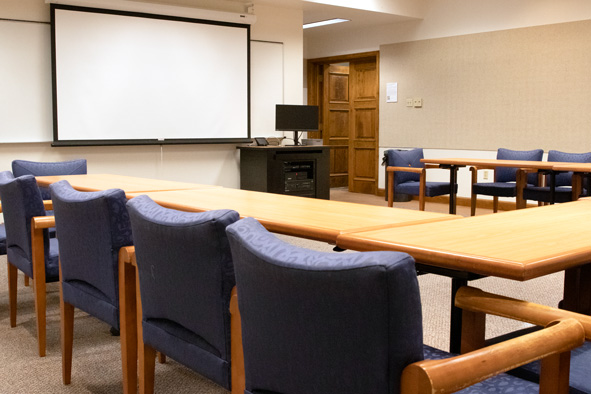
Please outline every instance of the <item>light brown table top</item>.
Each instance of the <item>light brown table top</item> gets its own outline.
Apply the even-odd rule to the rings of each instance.
[[[571,163],[564,163],[541,161],[511,160],[488,159],[468,158],[434,158],[432,159],[421,159],[421,162],[431,164],[449,165],[468,166],[499,167],[533,168],[538,169],[553,169],[554,166],[558,164],[573,164]]]
[[[107,174],[84,174],[81,175],[40,176],[36,178],[38,185],[46,187],[53,183],[63,180],[67,180],[74,189],[81,191],[96,191],[117,188],[124,190],[126,193],[152,191],[175,190],[209,188],[220,188],[219,186],[203,185],[194,183],[190,183],[153,179],[130,176]]]
[[[526,280],[578,266],[591,261],[591,231],[589,227],[591,220],[591,200],[583,200],[574,202],[472,217],[454,221],[443,221],[402,228],[391,228],[365,232],[345,234],[340,235],[337,240],[337,245],[345,249],[360,250],[383,250],[402,251],[411,254],[418,262],[445,268],[518,280]]]
[[[461,218],[459,216],[437,213],[326,200],[243,190],[224,188],[212,189],[190,190],[163,192],[131,193],[130,196],[146,194],[162,206],[180,210],[201,212],[217,209],[234,209],[243,217],[253,217],[260,221],[268,230],[289,235],[329,242],[335,242],[338,235],[349,231],[411,225],[428,222]]]
[[[591,163],[553,163],[555,164],[552,168],[553,170],[558,171],[562,171],[585,172],[591,172]]]

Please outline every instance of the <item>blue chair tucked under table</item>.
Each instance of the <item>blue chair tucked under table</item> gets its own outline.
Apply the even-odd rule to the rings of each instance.
[[[132,199],[127,204],[131,219],[137,264],[142,315],[143,345],[143,358],[140,362],[140,376],[141,392],[150,393],[154,391],[155,351],[158,351],[188,367],[227,389],[231,389],[230,300],[231,292],[235,284],[233,264],[225,230],[226,226],[238,220],[239,216],[237,212],[229,210],[212,211],[200,213],[178,211],[161,207],[147,196],[143,195]]]
[[[453,355],[423,345],[421,304],[414,260],[407,254],[390,252],[324,253],[304,249],[283,242],[267,231],[255,219],[246,218],[227,227],[235,270],[238,304],[242,322],[242,334],[247,394],[305,393],[310,394],[374,394],[452,392],[463,389],[461,393],[538,393],[538,385],[503,373],[487,379],[516,365],[547,356],[559,358],[563,352],[581,344],[584,336],[583,327],[575,319],[567,319],[544,330],[447,360]],[[550,380],[566,388],[569,383],[558,378],[558,371],[546,371]],[[561,341],[550,344],[561,336]]]
[[[74,190],[67,181],[61,181],[50,185],[54,210],[56,227],[59,239],[61,290],[60,294],[62,355],[62,372],[64,384],[69,384],[71,380],[72,352],[74,321],[74,308],[78,308],[108,324],[113,333],[118,333],[120,325],[119,316],[119,285],[118,281],[120,249],[133,245],[130,220],[126,207],[127,200],[123,190],[116,189],[94,192],[82,192]]]
[[[493,196],[493,213],[498,212],[499,197],[516,197],[517,192],[516,187],[517,168],[505,167],[486,168],[482,166],[472,166],[470,169],[472,174],[471,193],[471,216],[475,215],[477,196],[478,194],[483,195]],[[512,160],[535,161],[542,161],[544,153],[542,149],[537,149],[525,151],[519,151],[502,148],[498,148],[496,160]],[[477,182],[477,170],[494,169],[493,182]],[[533,173],[528,175],[527,183],[529,187],[537,185],[537,174]]]
[[[449,182],[426,182],[426,169],[431,168],[438,168],[438,166],[426,165],[420,161],[423,157],[423,149],[418,148],[410,150],[400,150],[392,149],[385,151],[386,169],[388,176],[388,206],[393,207],[394,196],[396,193],[419,196],[419,210],[425,210],[425,197],[432,197],[449,194],[451,189]],[[454,193],[457,192],[457,185],[455,185]]]

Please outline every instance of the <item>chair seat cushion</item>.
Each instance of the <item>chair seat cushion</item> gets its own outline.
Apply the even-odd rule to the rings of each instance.
[[[431,197],[449,194],[450,191],[449,182],[426,182],[425,189],[425,196]],[[396,186],[395,193],[400,194],[419,195],[420,187],[420,182],[416,181],[412,181],[399,184]],[[457,184],[455,190],[457,191]]]
[[[504,373],[475,384],[456,393],[469,394],[474,394],[491,393],[495,394],[516,393],[539,393],[539,385],[535,383]],[[438,360],[455,356],[455,354],[450,353],[425,345],[424,346],[424,359]]]
[[[531,186],[523,189],[523,196],[524,200],[530,200],[546,202],[550,202],[550,187],[541,187]],[[572,191],[571,187],[556,187],[555,190],[555,195],[554,202],[560,203],[572,201]]]
[[[472,189],[475,194],[504,197],[516,197],[516,184],[507,182],[488,182],[486,183],[477,183],[473,184]]]
[[[0,255],[4,255],[7,253],[6,244],[6,232],[4,224],[1,224],[0,227]]]
[[[569,394],[586,394],[591,393],[591,379],[589,379],[589,367],[591,364],[591,342],[585,341],[583,345],[572,350],[571,355],[569,382],[570,387]],[[522,378],[535,382],[539,382],[540,364],[539,360],[525,365],[510,372]]]

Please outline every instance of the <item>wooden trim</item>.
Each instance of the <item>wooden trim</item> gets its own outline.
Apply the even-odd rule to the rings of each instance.
[[[307,59],[308,65],[313,64],[320,64],[337,63],[349,61],[375,57],[378,62],[379,60],[379,51],[371,51],[369,52],[364,52],[360,53],[343,55],[320,58],[312,59]]]

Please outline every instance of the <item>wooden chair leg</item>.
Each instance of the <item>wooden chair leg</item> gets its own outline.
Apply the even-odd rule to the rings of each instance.
[[[60,301],[61,329],[61,340],[62,362],[62,376],[63,384],[67,385],[71,383],[71,373],[72,362],[73,340],[74,318],[74,307],[70,304],[64,302],[61,293],[61,287],[60,289]]]
[[[144,343],[139,346],[139,376],[140,394],[153,394],[154,392],[155,363],[156,353],[154,349]]]
[[[393,207],[395,189],[394,188],[394,172],[390,171],[388,171],[388,207]]]
[[[499,200],[498,196],[493,196],[493,213],[497,213],[498,212]]]
[[[38,278],[33,281],[34,285],[35,293],[35,303],[36,317],[38,340],[38,349],[40,357],[45,357],[46,353],[46,285],[45,280]]]
[[[24,284],[27,288],[30,284],[30,280],[29,276],[25,274],[24,277]]]
[[[17,284],[18,272],[17,268],[9,262],[7,263],[8,273],[8,279],[9,301],[9,305],[10,327],[16,327],[17,297]]]
[[[159,363],[162,364],[166,363],[166,355],[161,352],[158,352],[157,355]]]

